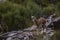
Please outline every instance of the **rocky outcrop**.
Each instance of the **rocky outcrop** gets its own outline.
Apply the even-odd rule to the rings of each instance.
[[[53,31],[55,30],[48,26],[52,26],[51,25],[55,23],[53,22],[58,22],[56,21],[60,20],[60,18],[57,18],[52,20],[52,16],[51,15],[48,19],[48,20],[45,25],[47,28],[43,28],[41,25],[39,29],[39,26],[38,29],[36,25],[33,25],[29,28],[23,29],[25,30],[14,31],[8,32],[0,35],[0,40],[31,40],[29,39],[35,40],[36,35],[40,35],[39,34],[43,35],[43,38],[41,39],[47,40],[51,38],[54,34],[55,32]],[[48,25],[47,26],[47,24],[48,24]]]

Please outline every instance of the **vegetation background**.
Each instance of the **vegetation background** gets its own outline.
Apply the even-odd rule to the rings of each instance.
[[[42,16],[42,15],[46,15],[46,16],[51,14],[56,13],[57,16],[60,16],[60,0],[0,0],[0,22],[1,26],[5,29],[3,30],[6,31],[6,27],[8,27],[8,31],[16,30],[20,30],[31,26],[32,25],[31,16],[33,15],[37,17],[38,18]],[[60,34],[59,32],[58,34]],[[58,38],[58,37],[57,36],[57,38]]]

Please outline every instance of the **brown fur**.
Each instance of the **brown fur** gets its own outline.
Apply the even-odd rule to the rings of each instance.
[[[46,23],[46,19],[42,17],[40,18],[35,20],[37,26],[38,25],[39,26],[41,24],[45,24]]]

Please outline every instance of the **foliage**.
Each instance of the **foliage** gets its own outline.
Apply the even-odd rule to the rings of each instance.
[[[60,5],[60,1],[59,0],[55,1],[57,0],[8,0],[5,2],[1,2],[0,5],[0,24],[4,24],[8,26],[9,31],[14,30],[22,29],[28,27],[32,25],[31,16],[33,15],[37,17],[37,18],[44,14],[47,14],[45,15],[50,14],[48,15],[55,13],[58,15],[60,15],[60,7],[59,9]]]

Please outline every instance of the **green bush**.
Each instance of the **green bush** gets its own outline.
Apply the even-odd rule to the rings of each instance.
[[[55,13],[59,15],[60,15],[60,12],[59,5],[60,7],[59,3],[60,5],[59,1],[55,2],[55,4],[53,3],[49,3],[49,1],[47,0],[40,0],[42,1],[38,0],[7,0],[7,1],[3,3],[1,1],[0,6],[0,24],[4,24],[8,26],[9,30],[17,30],[21,29],[26,28],[32,25],[31,16],[33,15],[37,17],[38,19],[41,15],[46,14],[48,14]],[[39,4],[40,5],[37,4],[38,2]],[[58,2],[58,3],[57,4],[57,2]],[[46,6],[45,7],[45,5],[46,5]]]

